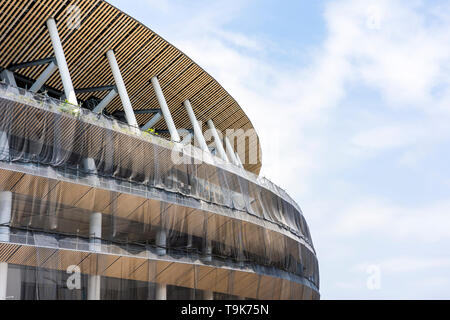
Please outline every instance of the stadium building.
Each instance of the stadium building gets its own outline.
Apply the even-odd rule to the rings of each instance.
[[[319,299],[319,275],[318,264],[309,229],[300,208],[285,191],[259,175],[262,159],[258,136],[242,108],[221,85],[187,56],[144,25],[102,0],[0,0],[0,299],[27,300],[205,299]]]

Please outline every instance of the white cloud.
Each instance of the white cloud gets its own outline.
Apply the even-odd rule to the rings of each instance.
[[[368,85],[378,89],[393,106],[413,106],[425,109],[434,108],[428,104],[433,102],[432,89],[436,84],[448,81],[448,76],[443,66],[448,66],[450,62],[449,58],[450,46],[447,40],[450,33],[450,21],[436,16],[425,18],[426,14],[435,14],[424,3],[382,0],[369,2],[353,1],[336,2],[329,6],[326,13],[331,35],[327,45],[334,52],[338,53],[346,59],[351,62],[352,73],[359,75],[359,79]],[[372,20],[375,11],[377,28],[371,28],[367,22]]]
[[[360,1],[350,0],[330,3],[325,6],[325,21],[327,25],[327,36],[319,47],[303,49],[310,53],[309,65],[296,64],[294,56],[290,67],[276,62],[277,58],[260,52],[273,52],[274,44],[253,35],[230,30],[226,27],[252,1],[226,1],[185,3],[181,1],[160,1],[146,0],[152,10],[158,10],[171,17],[162,17],[158,21],[164,23],[163,35],[190,56],[216,78],[237,100],[249,116],[261,138],[263,150],[263,174],[290,189],[297,188],[298,179],[293,179],[291,172],[296,172],[305,181],[312,178],[314,173],[330,165],[327,152],[336,147],[331,139],[327,139],[326,125],[334,108],[344,108],[340,101],[348,96],[348,85],[366,86],[375,90],[384,97],[388,106],[398,109],[411,107],[431,113],[450,112],[450,44],[447,40],[450,34],[450,21],[445,14],[446,5],[438,10],[419,1],[410,2],[385,0],[373,1]],[[358,132],[354,132],[351,143],[363,149],[382,150],[414,145],[420,137],[426,142],[430,122],[422,129],[414,124],[398,121],[390,125],[365,128]],[[364,151],[351,154],[353,161],[365,158]],[[414,155],[410,152],[408,161],[413,162]]]
[[[408,125],[395,125],[393,126],[386,126],[370,129],[366,131],[360,132],[352,138],[352,144],[359,148],[368,149],[376,149],[374,150],[382,149],[397,148],[415,144],[426,132],[414,126]]]
[[[338,264],[343,269],[353,261],[369,254],[366,247],[356,245],[362,243],[382,252],[382,257],[400,255],[391,248],[376,248],[375,238],[415,246],[423,244],[447,247],[450,239],[450,201],[424,197],[420,206],[402,204],[393,193],[389,199],[373,190],[364,194],[362,182],[352,179],[352,168],[362,164],[367,157],[387,151],[400,151],[396,163],[426,171],[430,169],[426,151],[438,142],[449,141],[450,87],[450,3],[434,5],[424,1],[381,0],[377,1],[347,0],[327,3],[325,10],[326,36],[318,46],[298,49],[309,54],[308,58],[291,56],[291,66],[277,62],[276,39],[269,42],[252,34],[245,34],[226,28],[250,1],[185,2],[177,1],[147,2],[160,11],[146,23],[153,28],[152,22],[158,21],[159,25],[155,30],[191,57],[220,82],[241,105],[256,128],[261,139],[263,151],[263,174],[288,191],[304,208],[320,258],[328,264],[321,266],[326,278],[337,285],[336,297],[344,289],[358,289],[365,283],[348,281],[335,270]],[[409,273],[448,265],[448,261],[431,260],[405,256],[397,259],[381,259],[382,267],[389,272],[399,270]],[[364,89],[372,91],[379,105],[369,101],[356,105],[351,98],[350,89],[358,91]],[[445,173],[435,179],[444,179],[448,185],[449,177]],[[396,175],[394,171],[386,173],[388,185],[391,176]],[[435,282],[449,277],[436,275]],[[325,290],[330,288],[330,283],[324,283]]]
[[[450,268],[450,258],[444,257],[440,258],[430,257],[412,257],[406,256],[404,257],[397,257],[383,260],[376,263],[364,263],[355,265],[352,270],[359,273],[367,273],[368,268],[371,266],[377,266],[383,274],[387,276],[399,274],[417,274],[424,271],[432,273],[436,273],[437,269],[446,269]],[[444,277],[440,277],[439,279],[447,283],[450,278]]]
[[[166,13],[170,12],[171,8],[171,3],[167,0],[146,0],[148,4],[152,9],[153,10],[157,10],[163,13]]]
[[[447,93],[448,77],[446,72],[450,67],[450,43],[446,40],[450,34],[450,21],[437,17],[432,24],[422,16],[426,7],[399,1],[373,1],[368,3],[359,1],[343,1],[328,4],[325,15],[329,33],[322,46],[311,51],[314,55],[309,66],[293,66],[289,70],[267,60],[256,53],[271,46],[248,35],[223,30],[223,18],[217,21],[207,20],[212,24],[194,33],[194,37],[177,40],[183,50],[190,55],[223,84],[247,112],[261,138],[263,149],[264,174],[289,188],[297,188],[299,179],[292,179],[291,172],[296,172],[305,179],[311,177],[314,172],[329,163],[325,154],[330,146],[323,136],[306,135],[309,128],[324,129],[330,114],[329,109],[337,107],[346,95],[347,85],[358,83],[376,89],[393,108],[413,108],[433,112],[450,109],[443,100],[448,98],[432,94],[436,84],[442,85]],[[355,134],[352,143],[358,147],[377,150],[392,149],[416,144],[418,140],[426,141],[429,122],[426,127],[401,121],[389,126],[369,128]],[[198,23],[190,19],[191,29]],[[281,173],[279,167],[285,169]]]
[[[446,240],[450,240],[450,231],[448,227],[450,224],[450,201],[445,201],[441,202],[419,207],[396,206],[378,199],[359,199],[348,206],[339,209],[333,221],[333,225],[332,229],[335,236],[352,238],[369,234],[385,238],[387,237],[393,240],[400,240],[419,241],[422,243],[437,243]]]

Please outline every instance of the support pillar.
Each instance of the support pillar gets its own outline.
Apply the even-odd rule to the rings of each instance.
[[[205,291],[203,292],[204,298],[204,300],[214,300],[214,292],[212,291]]]
[[[133,127],[139,128],[127,91],[117,61],[113,50],[109,50],[106,54],[116,85],[125,113],[125,116],[128,124]]]
[[[12,210],[12,193],[9,191],[0,192],[0,242],[10,242],[10,226]]]
[[[159,256],[163,256],[166,255],[167,238],[167,234],[166,230],[165,230],[162,229],[158,230],[156,238],[157,253]]]
[[[102,223],[102,213],[92,213],[90,216],[89,230],[89,234],[90,240],[89,247],[90,251],[95,252],[101,252]],[[100,300],[101,276],[96,274],[92,275],[89,275],[88,282],[88,300]]]
[[[0,131],[0,161],[9,161],[10,157],[9,140],[7,133],[3,131]]]
[[[209,153],[209,149],[204,138],[202,131],[196,118],[193,109],[189,100],[185,100],[183,104],[184,104],[194,131],[195,138],[199,145],[202,150]]]
[[[1,262],[0,265],[0,301],[6,300],[7,294],[7,289],[8,269],[8,264],[3,262]]]
[[[0,242],[10,242],[10,228],[9,226],[11,221],[12,207],[12,193],[8,191],[3,191],[5,192],[0,192]],[[8,264],[4,262],[0,262],[0,300],[6,300],[7,289],[8,269]]]
[[[34,83],[30,89],[31,92],[37,93],[52,75],[58,68],[58,66],[53,62],[51,62],[44,71],[38,78]]]
[[[85,172],[89,175],[88,178],[92,184],[97,185],[99,181],[99,180],[96,164],[94,159],[92,158],[85,158],[83,159],[82,160],[82,167]]]
[[[67,63],[62,46],[56,25],[56,23],[54,19],[47,20],[47,25],[49,32],[58,67],[63,85],[66,98],[68,102],[74,105],[78,105],[77,99],[70,75]]]
[[[97,212],[98,213],[92,213],[90,216],[89,232],[90,242],[90,251],[99,252],[101,251],[102,226],[102,214]]]
[[[159,104],[166,123],[171,136],[172,141],[176,142],[180,142],[181,140],[173,120],[169,109],[158,80],[155,76],[151,80],[151,82],[153,87]]]
[[[189,250],[192,249],[193,245],[193,237],[191,233],[190,232],[187,236],[187,247]]]
[[[208,120],[207,124],[208,124],[209,127],[214,138],[214,140],[218,154],[224,161],[229,162],[229,160],[224,149],[223,145],[218,133],[212,120]]]
[[[100,292],[101,279],[100,275],[89,275],[88,282],[88,300],[100,300],[100,296],[101,290]]]
[[[210,240],[206,240],[205,246],[204,249],[204,256],[203,260],[207,262],[211,262],[212,260],[212,241]]]
[[[92,158],[86,158],[82,159],[82,166],[85,171],[89,174],[97,174],[97,170],[95,162],[96,161]]]
[[[167,285],[165,284],[157,283],[156,286],[156,300],[167,300]]]

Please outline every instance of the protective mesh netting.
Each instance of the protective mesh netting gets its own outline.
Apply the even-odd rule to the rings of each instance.
[[[175,154],[182,162],[174,164],[173,143],[135,129],[107,117],[39,95],[33,94],[25,90],[0,84],[0,148],[1,172],[0,190],[13,192],[13,206],[11,224],[13,228],[52,232],[55,238],[58,234],[89,238],[89,215],[99,211],[103,217],[102,240],[117,244],[162,247],[172,256],[205,256],[205,249],[216,261],[254,268],[261,266],[269,268],[267,272],[274,273],[278,270],[305,278],[315,286],[319,285],[318,266],[308,226],[299,207],[284,191],[267,180],[213,157],[204,158],[202,152],[195,148],[185,147]],[[167,239],[162,246],[158,239],[162,229]],[[14,173],[8,173],[13,168]]]
[[[24,244],[24,246],[10,248],[10,252],[15,252],[9,260],[8,282],[8,296],[13,299],[86,299],[91,275],[101,275],[101,299],[156,299],[157,284],[163,283],[167,286],[168,299],[205,299],[205,292],[213,292],[218,299],[232,299],[238,297],[254,299],[318,299],[318,289],[308,281],[303,278],[278,269],[259,266],[251,270],[247,268],[237,268],[228,262],[214,261],[210,263],[189,263],[185,256],[172,253],[161,260],[157,260],[157,254],[150,248],[140,247],[132,244],[120,245],[103,241],[102,250],[97,252],[87,251],[92,244],[89,240],[69,236],[12,229],[11,241],[16,244]],[[68,283],[74,267],[78,267],[80,284],[77,290],[73,290]],[[0,244],[0,252],[4,251]]]

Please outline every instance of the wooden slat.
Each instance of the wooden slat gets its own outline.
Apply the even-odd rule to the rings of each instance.
[[[113,84],[113,78],[105,54],[107,50],[114,49],[134,110],[159,108],[155,95],[149,81],[153,76],[158,76],[175,123],[177,127],[191,129],[191,125],[182,104],[185,99],[191,100],[194,111],[200,121],[214,120],[217,128],[224,133],[226,129],[253,128],[251,122],[237,102],[214,79],[183,53],[146,27],[106,2],[101,0],[2,0],[0,10],[0,66],[5,68],[12,63],[26,62],[48,57],[53,55],[51,43],[45,24],[46,20],[51,17],[55,18],[75,88],[93,87]],[[79,8],[81,20],[80,28],[74,29],[67,28],[67,8],[74,5]],[[17,71],[21,76],[36,79],[47,66],[43,65],[21,69]],[[63,90],[58,72],[55,72],[45,84],[58,90]],[[120,98],[116,97],[106,109],[111,113],[122,108]],[[78,99],[85,100],[93,96],[103,99],[107,92],[79,94]],[[245,169],[258,174],[261,167],[260,159],[257,164],[245,164]],[[137,120],[141,126],[150,119],[151,115],[138,115]],[[156,129],[167,130],[164,120],[157,124]]]

